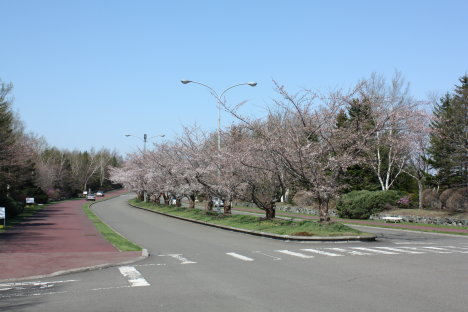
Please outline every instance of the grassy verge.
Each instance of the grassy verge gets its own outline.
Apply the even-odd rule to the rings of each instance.
[[[353,229],[345,225],[336,222],[328,224],[323,224],[313,221],[307,220],[301,221],[283,220],[285,219],[264,220],[256,216],[246,215],[228,215],[218,214],[214,212],[208,213],[203,210],[198,209],[178,208],[171,206],[170,207],[151,203],[145,203],[133,198],[130,203],[136,206],[168,214],[172,215],[209,223],[243,229],[283,235],[304,236],[346,236],[350,235],[355,236],[365,236],[366,233]]]
[[[87,203],[83,205],[83,209],[88,218],[92,221],[93,224],[104,237],[108,241],[115,247],[121,251],[141,251],[142,249],[141,247],[133,243],[113,230],[112,228],[103,222],[91,211],[90,206],[93,203]]]
[[[396,229],[402,229],[407,230],[427,232],[448,234],[463,235],[467,236],[468,234],[460,232],[447,231],[444,229],[454,229],[467,230],[468,227],[464,226],[459,226],[443,225],[422,223],[406,222],[395,223],[388,224],[383,221],[377,220],[358,220],[364,223],[358,222],[353,222],[353,219],[349,219],[333,218],[340,222],[350,224],[354,224],[358,225]],[[277,211],[277,216],[281,216],[292,217],[299,219],[301,219],[304,214],[297,213],[293,212],[287,212]],[[249,207],[237,206],[232,209],[238,209],[239,211],[243,211],[247,210],[254,213],[263,213],[263,211],[259,209],[254,207]],[[414,229],[405,227],[405,225],[414,226],[420,226],[421,228]],[[427,227],[426,229],[423,227]]]
[[[29,205],[25,207],[22,213],[12,218],[7,218],[6,223],[6,227],[7,229],[12,227],[22,222],[27,218],[33,216],[47,206],[51,204],[49,203],[50,204],[42,205]],[[4,220],[0,220],[1,224],[0,225],[0,231],[4,231],[3,224]]]

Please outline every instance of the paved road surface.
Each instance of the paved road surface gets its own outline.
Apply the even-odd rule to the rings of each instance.
[[[0,311],[240,311],[451,311],[468,311],[468,238],[443,235],[373,229],[380,237],[377,242],[327,243],[299,243],[279,241],[226,231],[185,222],[129,207],[125,201],[130,197],[122,196],[116,199],[94,205],[96,213],[125,236],[148,249],[151,255],[148,259],[125,267],[117,267],[18,284],[0,284]]]

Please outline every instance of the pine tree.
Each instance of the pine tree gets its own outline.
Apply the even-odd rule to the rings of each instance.
[[[432,133],[431,133],[429,153],[430,157],[429,161],[433,168],[437,170],[436,179],[437,184],[443,188],[466,186],[468,185],[468,75],[465,75],[459,79],[461,84],[455,87],[453,94],[447,93],[434,108],[433,112],[435,119],[431,124]]]

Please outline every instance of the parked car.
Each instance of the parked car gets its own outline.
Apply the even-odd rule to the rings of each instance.
[[[102,191],[97,191],[96,194],[96,196],[101,197],[103,197],[104,196],[104,192]]]
[[[213,205],[219,207],[224,207],[224,203],[223,200],[220,199],[216,197],[215,196],[212,200]]]
[[[96,199],[94,194],[88,194],[86,198],[86,200],[91,201],[95,201]]]

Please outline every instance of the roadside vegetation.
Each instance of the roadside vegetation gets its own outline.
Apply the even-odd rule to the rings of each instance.
[[[91,211],[90,207],[93,203],[87,203],[83,205],[83,209],[87,216],[92,222],[93,224],[99,231],[104,237],[109,242],[120,251],[141,251],[142,249],[141,247],[133,243],[122,236],[114,230],[109,226],[103,222]]]
[[[134,198],[130,203],[135,206],[166,214],[223,226],[274,234],[298,236],[367,236],[367,234],[337,222],[332,222],[322,223],[308,220],[300,221],[294,221],[290,219],[283,219],[279,218],[271,219],[260,218],[259,216],[232,214],[221,214],[214,212],[209,212],[199,209],[170,206],[152,203],[144,202]]]
[[[218,105],[238,121],[219,133],[206,131],[197,126],[184,128],[182,133],[175,140],[158,143],[152,148],[130,155],[121,167],[111,169],[111,180],[137,192],[139,200],[181,206],[185,197],[193,209],[196,201],[204,202],[206,211],[211,212],[215,203],[223,202],[223,214],[230,214],[234,202],[252,203],[264,213],[265,219],[275,219],[277,205],[282,202],[302,207],[305,203],[314,206],[320,221],[328,222],[333,208],[342,218],[367,219],[378,213],[394,214],[398,209],[434,210],[462,214],[468,211],[468,168],[467,147],[468,75],[461,76],[455,88],[440,99],[415,99],[409,92],[408,85],[398,72],[390,82],[376,73],[360,81],[350,90],[335,90],[324,93],[318,90],[307,89],[291,92],[284,86],[273,80],[278,96],[266,110],[266,116],[258,118],[242,114],[239,109],[244,103],[229,103],[217,97]]]

